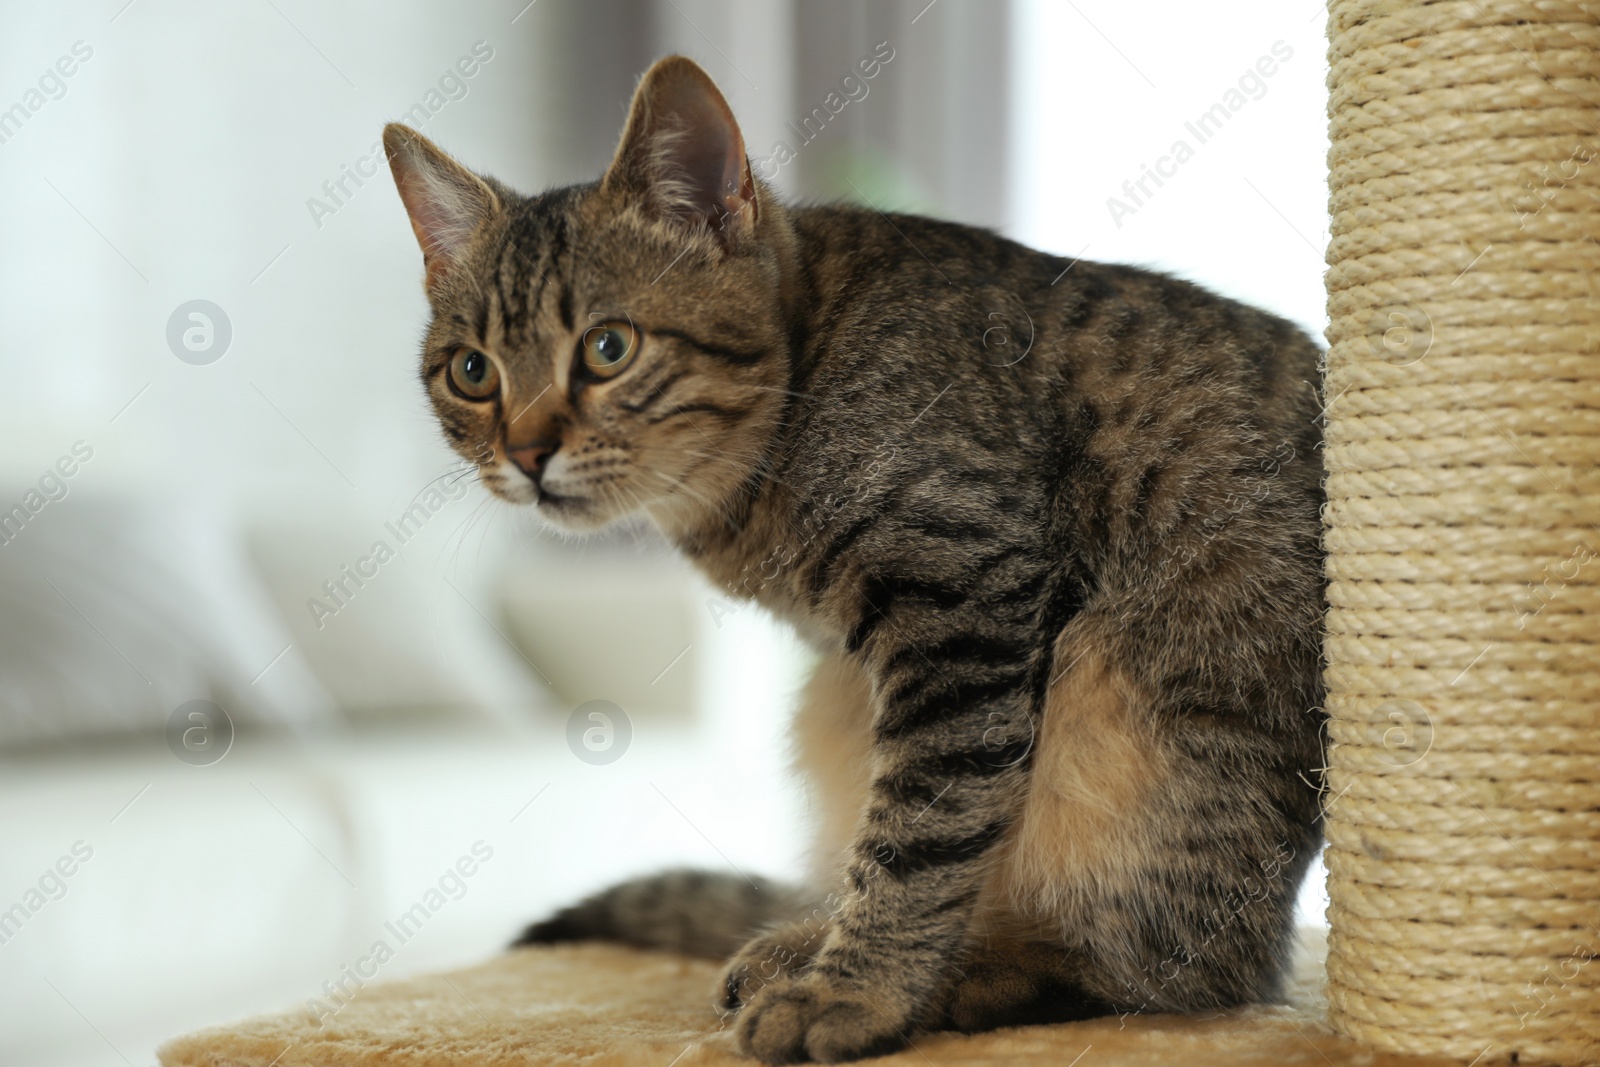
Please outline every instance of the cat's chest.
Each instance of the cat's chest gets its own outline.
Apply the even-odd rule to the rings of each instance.
[[[723,543],[713,550],[684,546],[684,553],[719,594],[724,611],[741,610],[747,605],[757,605],[791,627],[800,638],[820,652],[837,648],[844,639],[837,620],[826,614],[806,591],[807,577],[815,563],[807,540],[794,535],[794,521],[775,528],[767,523],[755,524],[732,543]]]
[[[789,554],[784,546],[774,546],[774,550],[752,563],[730,566],[720,561],[694,560],[700,570],[727,602],[727,610],[739,610],[748,605],[759,606],[780,621],[789,625],[799,637],[818,650],[825,651],[839,645],[842,639],[838,626],[798,591],[794,577],[799,568],[799,559]]]

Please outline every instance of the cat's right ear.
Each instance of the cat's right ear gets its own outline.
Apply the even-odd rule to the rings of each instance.
[[[383,142],[394,179],[424,256],[427,290],[433,293],[457,261],[479,227],[494,217],[499,207],[499,199],[489,185],[447,155],[424,136],[403,124],[391,123],[384,128]]]

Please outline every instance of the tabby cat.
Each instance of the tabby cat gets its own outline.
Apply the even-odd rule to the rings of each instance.
[[[729,959],[714,994],[743,1051],[769,1063],[834,1062],[888,1052],[926,1029],[973,1030],[1118,1012],[1200,1010],[1274,996],[1290,943],[1295,890],[1319,843],[1321,561],[1318,346],[1288,322],[1154,272],[1045,255],[981,229],[856,206],[786,206],[751,171],[741,134],[721,93],[690,59],[661,60],[639,84],[615,159],[599,181],[526,196],[461,167],[414,130],[390,124],[384,145],[423,254],[432,319],[422,348],[422,378],[447,439],[494,493],[575,532],[643,513],[715,584],[788,620],[823,656],[797,719],[798,746],[823,811],[815,872],[793,887],[721,872],[674,871],[625,883],[530,927],[520,944],[605,938]]]

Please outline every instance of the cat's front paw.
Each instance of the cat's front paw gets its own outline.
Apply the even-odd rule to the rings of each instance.
[[[721,1014],[737,1012],[765,985],[783,978],[804,973],[810,966],[825,937],[827,924],[809,920],[781,924],[751,939],[727,962],[713,990],[714,1001]]]
[[[899,1026],[864,994],[816,971],[799,977],[779,979],[758,990],[741,1013],[736,1033],[739,1050],[768,1064],[788,1064],[806,1062],[834,1063],[886,1054],[907,1044],[903,1022]]]

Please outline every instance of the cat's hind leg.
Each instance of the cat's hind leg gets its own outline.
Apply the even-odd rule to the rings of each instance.
[[[1050,944],[1064,958],[1081,955],[1076,981],[1089,998],[1124,1012],[1205,1010],[1274,998],[1288,960],[1298,885],[1319,844],[1317,788],[1296,767],[1315,767],[1319,758],[1315,730],[1293,737],[1252,708],[1221,706],[1187,713],[1167,708],[1125,668],[1093,647],[1081,652],[1068,646],[1067,667],[1051,691],[1036,748],[1027,801],[998,856],[970,941],[1038,938],[1043,973],[1051,973]],[[1033,965],[1015,970],[991,967],[997,1000],[1011,982],[1025,999]]]
[[[1003,1027],[1067,1022],[1115,1013],[1118,1006],[1090,991],[1092,965],[1083,954],[1055,942],[1018,940],[1007,938],[987,938],[969,943],[949,987],[939,1014],[928,1021],[928,1028],[954,1030],[971,1033]]]

